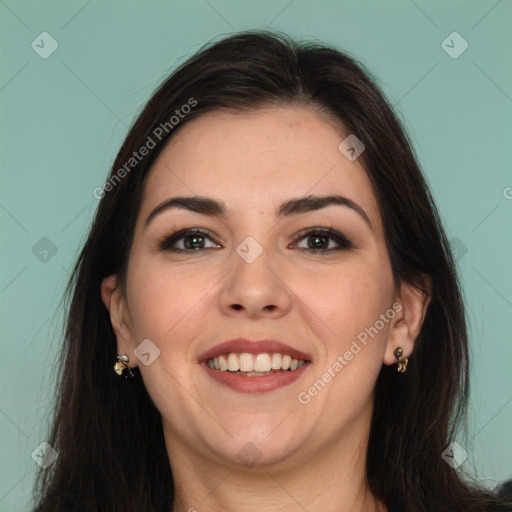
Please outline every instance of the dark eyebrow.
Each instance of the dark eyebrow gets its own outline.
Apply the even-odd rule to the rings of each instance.
[[[147,226],[154,217],[164,211],[173,208],[180,208],[208,216],[226,216],[226,207],[223,203],[213,199],[197,196],[192,197],[176,197],[165,200],[154,208],[146,219],[145,226]]]
[[[368,216],[362,208],[355,202],[345,197],[339,195],[329,196],[309,196],[288,200],[279,206],[277,213],[277,217],[283,217],[318,210],[331,205],[339,205],[348,207],[357,212],[372,229],[372,226]],[[227,209],[224,203],[210,198],[196,196],[191,197],[174,197],[166,200],[155,207],[147,217],[145,224],[146,227],[154,217],[166,210],[173,208],[180,208],[208,216],[216,216],[225,217],[227,214]]]
[[[331,205],[337,205],[349,207],[360,215],[372,229],[372,226],[369,218],[365,211],[356,203],[350,199],[340,195],[326,196],[315,196],[312,195],[301,198],[288,200],[279,207],[278,214],[279,217],[287,216],[321,209]]]

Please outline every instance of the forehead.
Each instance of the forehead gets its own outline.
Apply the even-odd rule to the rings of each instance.
[[[182,195],[199,195],[220,199],[227,203],[229,211],[236,214],[255,208],[275,207],[291,197],[302,197],[310,194],[321,195],[339,193],[359,203],[364,208],[372,221],[379,225],[379,215],[376,200],[366,173],[357,160],[349,161],[337,148],[346,135],[326,117],[310,108],[295,106],[291,107],[274,107],[246,114],[217,111],[207,113],[189,122],[180,129],[159,156],[149,174],[144,192],[142,210],[147,211],[171,196]]]

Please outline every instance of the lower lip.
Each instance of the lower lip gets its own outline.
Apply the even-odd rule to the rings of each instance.
[[[250,377],[231,373],[227,371],[222,371],[211,369],[204,361],[201,365],[205,370],[214,380],[239,392],[246,393],[260,393],[272,391],[290,384],[297,380],[304,372],[311,363],[307,362],[300,368],[293,371],[282,371],[264,376],[258,376]]]

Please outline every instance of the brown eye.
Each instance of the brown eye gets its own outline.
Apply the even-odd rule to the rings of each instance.
[[[159,244],[159,248],[162,250],[167,250],[177,252],[189,252],[199,250],[213,248],[205,246],[207,240],[211,240],[210,232],[197,229],[184,229],[186,230],[181,230],[169,236],[165,236]],[[219,247],[216,243],[213,247]]]
[[[327,252],[339,250],[349,249],[353,247],[352,243],[342,234],[332,229],[312,229],[302,234],[298,240],[306,240],[307,244],[307,247],[299,247],[300,250],[306,250],[322,252]],[[330,242],[334,242],[335,246],[329,246]]]

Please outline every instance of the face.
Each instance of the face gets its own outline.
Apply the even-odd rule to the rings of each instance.
[[[408,356],[415,333],[406,323],[415,317],[413,307],[409,316],[404,314],[402,298],[393,281],[377,202],[367,177],[358,160],[350,161],[337,149],[344,136],[317,112],[304,107],[281,107],[246,115],[217,112],[205,114],[182,127],[155,163],[147,179],[129,259],[126,283],[114,285],[116,279],[104,280],[103,293],[117,335],[119,352],[128,354],[131,366],[138,365],[149,393],[161,413],[167,445],[186,448],[208,459],[226,464],[241,464],[246,456],[262,463],[292,464],[336,445],[343,438],[357,440],[368,428],[374,388],[381,365],[394,363],[393,348],[400,343]],[[203,355],[225,354],[224,364],[249,364],[259,360],[259,370],[289,357],[306,361],[295,370],[275,370],[269,375],[239,375],[209,367]],[[223,204],[226,213],[218,216],[181,207],[154,208],[176,196],[208,198]],[[346,199],[316,209],[311,201],[279,211],[282,204],[307,197],[339,196]],[[244,337],[247,343],[217,348],[222,342]],[[264,339],[276,340],[284,346],[256,344]],[[195,231],[173,235],[186,229]]]

